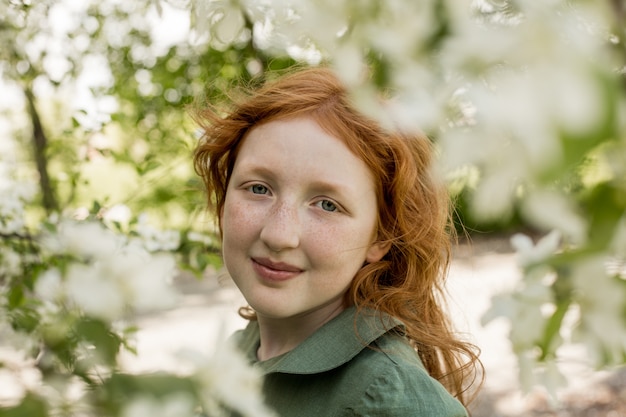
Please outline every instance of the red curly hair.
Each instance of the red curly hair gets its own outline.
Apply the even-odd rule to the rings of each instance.
[[[480,366],[475,346],[462,340],[455,334],[443,304],[445,292],[444,284],[451,255],[451,203],[444,185],[432,173],[433,150],[430,140],[422,134],[410,134],[385,129],[376,121],[360,113],[350,102],[348,92],[332,71],[326,68],[309,68],[299,70],[260,87],[235,104],[224,118],[213,108],[198,110],[194,115],[204,133],[194,155],[195,170],[205,182],[210,207],[218,214],[222,211],[229,179],[242,141],[250,129],[262,123],[305,115],[312,118],[330,134],[342,140],[354,154],[364,161],[374,175],[378,204],[378,240],[390,244],[389,252],[378,262],[367,264],[357,273],[346,295],[347,304],[363,308],[372,308],[397,318],[405,324],[405,333],[431,376],[437,379],[465,405],[469,402],[468,389],[475,382]],[[243,312],[244,318],[253,319],[254,315]]]

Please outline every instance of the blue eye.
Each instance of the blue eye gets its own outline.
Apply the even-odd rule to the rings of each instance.
[[[318,202],[318,204],[323,210],[331,212],[334,212],[338,210],[337,206],[331,201],[329,200],[322,200]]]
[[[267,194],[268,192],[268,190],[266,186],[259,184],[255,184],[249,187],[249,188],[252,193],[257,194]]]

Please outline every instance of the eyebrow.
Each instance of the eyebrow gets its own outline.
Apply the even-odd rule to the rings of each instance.
[[[344,197],[353,198],[357,196],[353,193],[359,191],[350,188],[347,183],[344,183],[315,179],[309,182],[309,186],[317,193],[328,194],[339,194]],[[245,173],[250,173],[273,180],[277,175],[272,169],[265,166],[254,163],[250,163],[243,161],[240,167]]]

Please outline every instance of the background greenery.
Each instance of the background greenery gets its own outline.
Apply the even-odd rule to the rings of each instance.
[[[284,2],[206,0],[58,1],[9,0],[0,4],[0,223],[1,334],[8,335],[0,344],[21,351],[18,365],[0,356],[0,370],[31,369],[40,379],[0,411],[2,415],[123,415],[138,406],[131,395],[120,401],[117,392],[157,395],[166,386],[187,394],[172,399],[173,408],[217,413],[220,405],[233,406],[213,385],[198,382],[207,361],[191,376],[127,377],[117,370],[117,354],[133,329],[127,314],[142,310],[143,282],[133,263],[161,265],[162,256],[172,256],[180,267],[201,275],[207,266],[221,263],[212,220],[204,213],[205,199],[190,162],[197,135],[188,107],[222,101],[230,88],[295,64],[315,65],[324,60],[337,70],[365,110],[407,128],[423,128],[441,148],[441,170],[456,201],[459,223],[471,234],[525,232],[514,239],[525,278],[519,288],[494,300],[485,322],[503,316],[512,323],[511,339],[523,369],[557,372],[558,349],[566,339],[588,346],[592,364],[603,368],[626,361],[626,283],[623,263],[626,256],[626,91],[625,2],[618,0],[592,1],[454,1],[292,1]],[[134,293],[119,296],[125,312],[95,308],[70,278],[79,264],[94,283],[109,252],[80,244],[96,238],[118,242],[129,262],[124,272],[137,277]],[[80,386],[90,394],[54,403],[44,387],[60,386]],[[397,94],[396,108],[380,108],[373,97],[382,90]],[[214,403],[197,405],[203,388],[213,392]],[[106,229],[83,228],[69,220],[106,225]],[[364,66],[370,68],[371,78],[359,77]],[[61,295],[50,299],[51,287]]]

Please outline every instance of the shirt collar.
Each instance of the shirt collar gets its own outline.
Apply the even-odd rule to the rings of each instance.
[[[284,354],[266,361],[258,361],[256,355],[259,344],[259,330],[257,322],[251,322],[242,334],[238,343],[252,363],[265,374],[276,373],[303,374],[312,374],[324,372],[338,367],[348,362],[379,337],[393,329],[403,325],[400,321],[388,315],[365,309],[358,310],[354,307],[349,307],[315,332],[294,349]]]

